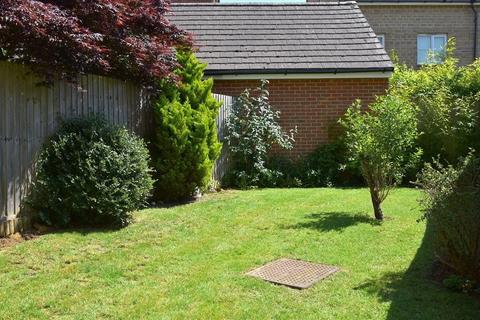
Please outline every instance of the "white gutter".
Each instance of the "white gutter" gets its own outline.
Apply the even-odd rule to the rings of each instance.
[[[366,6],[471,6],[471,3],[450,3],[440,2],[436,3],[432,2],[357,2],[357,3],[359,7]],[[477,6],[480,6],[480,3],[476,3],[473,5]]]
[[[373,72],[329,73],[299,73],[277,74],[239,74],[217,75],[206,75],[206,77],[210,77],[216,80],[252,80],[265,79],[269,80],[280,79],[365,79],[388,78],[392,75],[391,71],[384,72],[380,72]]]

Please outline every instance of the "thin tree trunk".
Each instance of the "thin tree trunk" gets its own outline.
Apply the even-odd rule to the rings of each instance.
[[[374,214],[376,219],[381,221],[382,220],[384,219],[383,210],[382,212],[381,206],[381,202],[379,192],[375,187],[371,186],[370,189],[371,198],[374,210]]]

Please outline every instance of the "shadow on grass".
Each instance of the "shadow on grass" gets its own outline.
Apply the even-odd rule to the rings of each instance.
[[[451,292],[447,290],[440,284],[433,281],[431,276],[433,260],[432,231],[428,226],[423,241],[414,258],[406,272],[392,273],[382,274],[363,283],[354,289],[364,291],[371,295],[376,295],[379,301],[390,303],[390,308],[386,319],[392,320],[413,319],[480,319],[480,303],[473,298],[466,295]]]
[[[148,206],[144,209],[157,209],[172,208],[179,207],[199,202],[202,198],[204,196],[195,196],[185,199],[184,199],[173,201],[152,201],[149,206]]]
[[[371,217],[361,213],[354,214],[345,212],[326,212],[322,213],[315,213],[306,215],[305,217],[308,221],[299,223],[286,228],[296,229],[300,229],[305,228],[312,229],[320,231],[341,231],[346,228],[360,224],[369,224],[374,226],[382,224],[380,222]]]
[[[64,228],[52,229],[44,233],[45,234],[79,234],[85,236],[91,234],[93,234],[104,233],[102,234],[113,233],[121,230],[125,228],[114,227],[116,228],[98,227],[99,228],[91,227],[74,227],[70,228]]]
[[[119,231],[125,228],[117,226],[105,227],[107,226],[100,227],[82,226],[60,227],[54,226],[50,226],[46,225],[39,221],[35,221],[33,224],[31,229],[27,230],[26,235],[30,234],[38,236],[50,234],[77,234],[84,235],[99,233],[111,233]]]

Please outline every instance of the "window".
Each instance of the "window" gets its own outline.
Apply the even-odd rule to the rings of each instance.
[[[431,35],[423,34],[417,36],[417,64],[419,65],[429,63],[440,63],[444,61],[445,55],[445,51],[447,40],[447,35]]]
[[[384,46],[385,48],[385,35],[381,34],[382,35],[377,35],[377,37],[379,41],[383,48]]]

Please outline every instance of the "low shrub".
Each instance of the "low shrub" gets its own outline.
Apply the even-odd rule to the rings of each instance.
[[[434,243],[436,255],[441,262],[454,270],[456,274],[465,278],[480,283],[480,159],[470,155],[460,162],[458,168],[451,166],[442,166],[438,161],[433,165],[428,163],[419,178],[420,184],[424,189],[426,196],[423,203],[425,209],[424,218],[432,225],[434,232]]]
[[[362,184],[362,178],[358,162],[349,161],[347,154],[347,150],[344,139],[340,138],[330,143],[319,145],[312,153],[307,156],[304,167],[304,174],[302,180],[304,185],[308,187],[348,186],[357,186]]]
[[[332,186],[336,181],[344,163],[343,154],[340,152],[338,143],[319,145],[312,153],[308,155],[305,162],[304,175],[303,180],[305,185],[314,187],[317,186]]]
[[[266,163],[266,167],[272,172],[275,172],[275,175],[271,175],[270,180],[266,180],[261,181],[261,186],[266,187],[278,187],[283,188],[300,187],[304,187],[302,178],[304,174],[304,161],[302,158],[296,159],[292,159],[288,157],[284,156],[276,155],[270,155]]]
[[[264,179],[260,181],[259,185],[266,187],[320,187],[343,186],[357,186],[362,184],[362,179],[359,167],[356,163],[352,163],[348,162],[345,145],[342,138],[327,144],[321,144],[311,153],[306,156],[295,159],[279,155],[271,155],[266,163],[266,167],[275,174],[268,175],[268,179]]]
[[[139,208],[144,204],[152,188],[153,181],[150,175],[149,154],[143,141],[123,128],[109,124],[105,120],[95,117],[72,119],[64,123],[56,134],[44,146],[36,163],[36,176],[28,203],[40,213],[40,218],[49,225],[64,226],[101,226],[114,227],[127,225],[131,219],[130,212]]]

